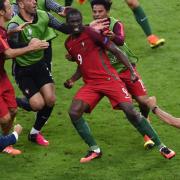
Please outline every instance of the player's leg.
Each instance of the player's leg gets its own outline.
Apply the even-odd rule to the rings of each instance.
[[[0,84],[1,88],[0,105],[0,120],[2,131],[4,135],[8,135],[9,134],[13,124],[14,118],[16,114],[17,110],[17,105],[16,103],[14,90],[12,85],[9,80],[7,76],[3,79],[3,84]],[[10,147],[8,146],[2,151],[13,155],[21,154],[21,151],[17,149],[14,149],[11,145]]]
[[[22,86],[23,89],[25,85],[25,82],[30,82],[27,80],[29,80],[26,76],[27,72],[26,74],[26,69],[21,67],[16,63],[14,62],[16,61],[13,61],[12,66],[12,74],[15,78],[16,83],[17,85],[21,84],[23,84],[18,87],[21,89],[22,93],[23,91],[20,86]],[[27,111],[33,111],[29,103],[29,99],[24,95],[24,97],[16,97],[16,102],[19,108],[21,108]],[[27,91],[26,89],[27,93],[29,91],[27,87],[26,86]]]
[[[16,101],[19,108],[21,108],[27,111],[33,111],[30,105],[29,101],[30,100],[25,97],[16,97]]]
[[[9,137],[9,133],[12,127],[13,121],[10,113],[7,106],[4,103],[4,106],[2,106],[2,101],[0,104],[1,109],[0,107],[0,123],[2,131],[4,136],[7,136],[7,142],[3,142],[5,143],[3,144],[0,143],[4,148],[3,147],[3,152],[13,155],[16,155],[21,154],[21,151],[17,149],[14,149],[13,146],[8,146],[8,144],[11,145],[15,143],[12,143],[12,139],[10,135]],[[13,112],[16,113],[16,110]],[[5,140],[4,137],[3,139]]]
[[[53,110],[54,105],[56,100],[55,92],[55,88],[53,83],[47,83],[49,84],[45,84],[40,90],[41,96],[43,97],[44,105],[42,109],[37,112],[36,119],[34,126],[34,127],[36,130],[41,131],[42,128],[49,118]]]
[[[125,0],[125,1],[132,11],[138,24],[139,24],[147,37],[147,39],[149,43],[152,48],[155,48],[159,46],[164,44],[165,43],[165,39],[159,38],[155,35],[153,34],[147,17],[143,9],[140,5],[138,1],[139,0]]]
[[[91,161],[91,160],[96,158],[101,157],[102,154],[99,147],[95,141],[95,140],[92,135],[89,127],[88,124],[82,116],[84,112],[91,112],[102,97],[102,96],[95,92],[94,91],[94,85],[93,87],[86,85],[85,85],[77,92],[70,107],[69,111],[69,115],[74,126],[77,131],[86,144],[89,146],[89,150],[87,155],[85,157],[81,158],[80,162],[82,162],[82,163]]]
[[[81,158],[80,162],[83,163],[91,161],[93,159],[97,158],[101,156],[101,152],[100,149],[92,135],[89,127],[88,124],[83,117],[83,112],[85,112],[88,108],[89,110],[89,105],[80,100],[78,100],[74,99],[72,103],[69,111],[69,115],[71,119],[72,123],[74,126],[76,130],[81,137],[84,141],[89,147],[89,149],[88,153],[85,157]]]
[[[146,95],[144,96],[134,96],[134,97],[136,100],[138,102],[141,114],[149,121],[150,124],[150,119],[148,115],[150,110],[146,103],[146,101],[148,98],[148,96]],[[144,135],[144,148],[147,149],[152,149],[150,148],[154,147],[154,142],[150,139],[151,138],[147,136],[149,135]]]
[[[43,102],[44,102],[42,107],[38,111],[37,113],[35,122],[33,127],[32,128],[28,137],[28,139],[32,141],[37,143],[37,144],[45,146],[49,145],[49,143],[43,136],[40,131],[49,118],[52,112],[55,102],[56,99],[55,94],[55,89],[54,84],[51,73],[50,72],[45,62],[42,61],[38,63],[34,69],[35,74],[36,72],[36,77],[33,79],[35,83],[36,87],[38,87],[38,93],[40,93],[41,98]],[[35,97],[34,100],[35,101],[36,101]],[[31,104],[31,100],[30,98],[30,102]]]
[[[35,123],[34,124],[32,128],[31,129],[30,133],[28,135],[28,140],[36,143],[40,145],[42,145],[46,146],[50,143],[45,139],[44,138],[40,132],[40,131],[42,127],[45,123],[47,119],[45,118],[44,120],[42,117],[41,113],[45,111],[44,110],[45,104],[44,99],[40,92],[38,92],[36,93],[31,97],[29,99],[30,104],[32,109],[37,112],[36,115]]]
[[[135,66],[134,65],[134,70],[139,79],[137,80],[139,81],[133,82],[131,80],[131,74],[129,70],[124,71],[119,74],[120,79],[124,82],[128,91],[132,96],[137,101],[139,105],[140,111],[144,117],[148,118],[149,110],[148,106],[146,105],[146,101],[144,101],[148,98],[147,91],[141,78],[141,77],[137,71]],[[154,142],[146,135],[144,137],[144,145],[145,149],[149,149],[153,147],[154,146]]]
[[[156,97],[152,96],[154,97],[149,97],[146,102],[147,102],[147,104],[153,112],[156,115],[162,120],[168,124],[173,126],[177,128],[180,128],[180,118],[177,118],[173,116],[170,114],[169,114],[161,109],[161,108],[158,107],[156,101]]]
[[[159,149],[159,150],[164,157],[170,159],[175,156],[175,152],[166,147],[161,141],[158,136],[156,132],[153,128],[149,123],[146,118],[142,117],[140,113],[136,112],[132,104],[130,103],[128,103],[124,102],[126,103],[121,103],[118,105],[120,109],[122,109],[130,123],[143,135],[143,138],[145,134],[152,139],[155,144]]]
[[[119,75],[120,79],[124,82],[128,91],[137,102],[138,102],[141,114],[146,118],[148,118],[148,115],[150,110],[148,106],[146,104],[146,100],[148,99],[148,95],[147,90],[144,84],[140,75],[136,69],[135,65],[134,68],[134,70],[137,76],[138,76],[138,80],[136,82],[132,82],[131,79],[131,74],[129,70],[126,70],[120,73]]]
[[[4,128],[4,131],[7,131],[3,133],[7,134],[9,133],[12,127],[14,120],[15,117],[17,112],[17,106],[15,98],[15,92],[13,87],[11,83],[8,78],[8,76],[5,81],[6,87],[6,89],[3,94],[3,98],[8,108],[10,116],[10,119],[7,125],[6,130]]]

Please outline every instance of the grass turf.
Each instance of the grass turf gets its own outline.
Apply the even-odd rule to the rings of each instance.
[[[69,180],[73,179],[80,180],[91,180],[142,179],[169,179],[180,179],[179,163],[180,139],[179,129],[176,129],[163,123],[152,114],[150,114],[154,128],[156,129],[164,143],[177,152],[177,156],[171,160],[164,159],[159,153],[157,149],[146,151],[143,148],[143,142],[142,138],[128,122],[122,112],[112,110],[107,99],[103,99],[91,115],[86,115],[86,118],[98,143],[104,152],[102,158],[86,164],[79,164],[79,158],[86,154],[87,147],[78,136],[71,124],[67,112],[72,98],[77,89],[82,85],[81,81],[77,83],[73,89],[68,90],[63,87],[63,83],[73,72],[75,68],[75,64],[66,61],[64,57],[65,51],[63,45],[66,36],[60,33],[53,43],[53,74],[56,84],[57,102],[52,115],[48,123],[43,129],[44,134],[50,142],[50,146],[46,148],[38,146],[27,141],[27,135],[34,122],[34,113],[29,113],[19,109],[16,122],[22,124],[24,128],[23,132],[16,146],[24,152],[21,156],[13,157],[5,154],[1,154],[1,174],[0,179],[8,179],[15,180],[19,179],[28,180],[34,179],[43,180]],[[167,1],[161,0],[141,1],[142,6],[147,14],[154,33],[165,38],[166,42],[165,46],[152,50],[148,45],[142,31],[135,21],[132,13],[123,1],[113,0],[112,15],[125,23],[126,38],[129,45],[140,58],[139,62],[137,66],[150,95],[156,95],[160,106],[167,111],[172,113],[176,116],[180,116],[179,109],[180,109],[179,82],[180,73],[179,69],[180,65],[179,56],[179,39],[180,31],[178,27],[179,22],[178,20],[180,8],[180,3],[176,0]],[[81,6],[74,2],[74,6],[79,8],[83,13],[85,23],[88,23],[91,19],[89,3]],[[6,68],[10,71],[10,62],[8,62]],[[17,95],[21,95],[16,86]]]

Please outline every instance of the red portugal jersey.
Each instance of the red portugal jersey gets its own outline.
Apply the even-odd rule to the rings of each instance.
[[[0,26],[0,76],[1,78],[3,74],[5,74],[4,66],[5,58],[4,51],[9,48],[9,46],[7,42],[7,32],[4,28]]]
[[[106,37],[96,32],[89,27],[84,27],[84,31],[78,36],[77,37],[71,36],[68,37],[65,43],[66,48],[68,52],[77,63],[79,65],[82,76],[85,83],[101,83],[107,80],[119,80],[118,74],[117,73],[115,69],[111,66],[110,61],[107,55],[105,50],[106,48],[109,44],[109,38]]]

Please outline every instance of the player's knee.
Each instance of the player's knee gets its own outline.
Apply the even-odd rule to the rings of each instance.
[[[45,102],[47,106],[52,107],[55,105],[56,100],[56,96],[54,95],[49,96],[48,98],[46,98]]]
[[[139,4],[138,0],[126,0],[126,2],[131,9],[133,9],[139,6]]]
[[[42,109],[43,109],[43,108],[45,105],[45,103],[43,99],[40,100],[36,99],[32,101],[30,101],[30,105],[33,110],[34,111],[38,111]]]
[[[11,118],[11,115],[12,114],[8,113],[6,115],[1,118],[0,119],[0,123],[2,124],[6,124],[10,122]]]
[[[69,115],[72,121],[74,121],[78,120],[81,116],[80,110],[79,112],[77,109],[75,109],[71,108],[68,112]]]
[[[125,104],[127,103],[123,104],[120,106],[123,111],[126,115],[127,118],[131,121],[136,121],[136,118],[137,120],[140,113],[137,112],[134,108],[132,104]]]

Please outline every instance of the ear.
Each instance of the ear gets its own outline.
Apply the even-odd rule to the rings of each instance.
[[[3,16],[4,16],[5,12],[4,10],[0,10],[0,15]]]
[[[24,7],[24,5],[22,1],[21,0],[18,4],[19,7],[23,9]]]

